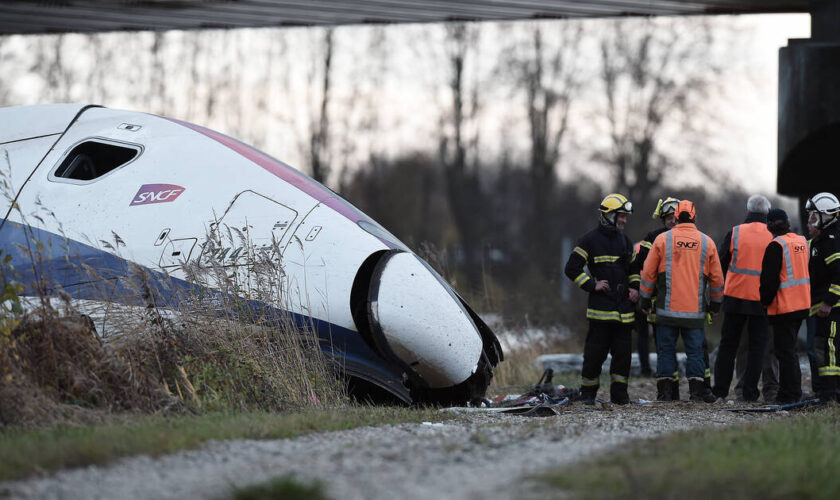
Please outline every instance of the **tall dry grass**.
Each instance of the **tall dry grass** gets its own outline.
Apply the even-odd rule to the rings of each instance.
[[[244,248],[241,261],[227,262],[213,258],[212,245],[224,242],[218,235],[209,235],[202,261],[182,265],[187,281],[129,264],[117,281],[84,263],[76,256],[65,257],[90,282],[88,290],[97,289],[96,300],[78,300],[41,272],[50,267],[43,253],[46,246],[31,232],[24,252],[32,261],[20,263],[4,262],[2,281],[17,290],[23,288],[14,278],[13,264],[30,266],[36,279],[27,288],[36,294],[22,301],[13,294],[9,301],[19,306],[14,314],[9,307],[0,310],[1,324],[6,325],[0,343],[0,425],[44,425],[59,422],[90,422],[103,413],[125,411],[149,413],[255,410],[282,411],[317,406],[335,406],[347,402],[346,384],[337,377],[335,362],[324,355],[311,320],[286,313],[287,282],[276,243],[270,248],[258,248],[243,235],[228,231],[227,237]],[[113,242],[100,242],[118,256],[122,240],[114,233]]]
[[[489,394],[504,394],[512,392],[519,392],[537,382],[543,372],[542,366],[537,363],[537,358],[541,355],[578,349],[574,339],[560,330],[554,329],[537,329],[526,325],[507,329],[499,335],[505,354],[505,360],[496,367],[492,383],[488,389]]]

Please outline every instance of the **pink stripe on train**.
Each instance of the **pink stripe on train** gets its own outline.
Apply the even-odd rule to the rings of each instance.
[[[330,190],[310,177],[254,148],[228,136],[201,126],[170,118],[166,119],[195,131],[212,139],[224,145],[281,179],[287,182],[355,223],[364,222],[364,226],[372,226],[378,229],[381,226]],[[386,238],[371,231],[370,227],[362,228],[379,239],[390,248],[408,248],[393,236]],[[395,241],[390,241],[392,237]]]

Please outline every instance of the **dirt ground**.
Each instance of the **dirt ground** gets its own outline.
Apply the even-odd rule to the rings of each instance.
[[[95,466],[61,472],[46,478],[0,484],[0,497],[54,499],[129,498],[133,500],[167,498],[229,499],[234,488],[261,482],[277,476],[290,476],[299,480],[323,482],[330,497],[346,499],[437,498],[450,499],[539,497],[542,486],[531,477],[620,446],[645,446],[645,439],[676,431],[704,427],[727,426],[786,418],[789,412],[755,413],[725,411],[726,406],[743,407],[743,403],[706,404],[685,402],[634,404],[620,407],[607,403],[590,406],[575,403],[559,408],[559,415],[541,418],[499,414],[473,408],[442,409],[454,417],[442,423],[405,424],[313,434],[294,439],[258,441],[238,440],[209,443],[198,450],[182,452],[158,458],[132,457],[104,467]],[[630,392],[632,400],[655,398],[655,380],[650,378],[631,379]]]

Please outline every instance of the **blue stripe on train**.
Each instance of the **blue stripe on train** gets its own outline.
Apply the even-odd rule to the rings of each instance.
[[[109,252],[64,236],[7,220],[0,231],[0,250],[10,257],[14,276],[3,278],[17,280],[24,285],[23,296],[56,295],[61,291],[74,299],[105,300],[126,305],[141,306],[153,305],[163,308],[187,307],[198,297],[212,305],[218,301],[236,300],[247,317],[242,321],[257,322],[286,319],[292,321],[299,329],[311,328],[318,334],[322,350],[354,367],[356,372],[362,369],[368,379],[374,378],[391,390],[404,393],[405,389],[401,382],[401,371],[374,353],[357,332],[322,320],[283,310],[258,301],[231,297],[218,291],[197,285],[133,263]],[[117,243],[99,242],[104,246],[116,247]]]

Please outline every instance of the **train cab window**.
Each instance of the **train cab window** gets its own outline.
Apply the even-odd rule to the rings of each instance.
[[[112,171],[117,169],[129,163],[141,153],[141,146],[121,143],[107,142],[100,140],[88,140],[74,146],[67,154],[55,170],[51,177],[55,179],[66,179],[72,182],[76,181],[87,182],[97,179]]]

